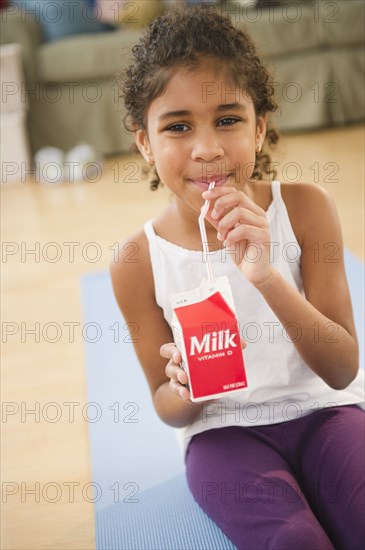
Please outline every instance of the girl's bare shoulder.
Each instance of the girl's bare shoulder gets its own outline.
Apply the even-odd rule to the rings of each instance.
[[[150,258],[148,240],[144,230],[140,230],[125,240],[119,243],[118,248],[114,250],[109,267],[114,291],[117,298],[129,298],[133,295],[136,301],[143,295],[144,299],[148,296],[154,296],[154,286],[152,268]]]
[[[329,193],[322,187],[320,185],[307,182],[301,182],[293,183],[281,182],[281,192],[283,199],[296,203],[298,198],[302,198],[314,202],[322,201],[324,199],[329,199],[330,197]]]
[[[302,211],[302,206],[301,201],[303,201],[311,203],[313,208],[323,206],[323,201],[331,201],[331,198],[328,192],[317,184],[308,183],[302,182],[294,183],[280,182],[280,189],[281,195],[287,207],[294,212],[298,211],[299,215]],[[266,210],[273,199],[272,192],[272,182],[265,180],[253,182],[253,191],[257,204]]]
[[[310,233],[317,233],[318,237],[327,222],[331,219],[333,225],[337,225],[338,220],[336,207],[333,199],[329,193],[323,188],[316,184],[308,183],[284,183],[281,183],[281,195],[286,206],[291,223],[299,244],[301,246]]]

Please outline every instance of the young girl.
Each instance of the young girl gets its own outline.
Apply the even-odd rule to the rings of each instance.
[[[268,113],[276,109],[270,77],[257,55],[251,39],[218,10],[202,7],[175,9],[153,21],[133,50],[133,61],[123,76],[123,94],[129,121],[139,151],[154,170],[153,189],[161,182],[174,194],[174,201],[156,218],[128,240],[138,247],[138,262],[128,263],[128,247],[121,246],[119,260],[110,266],[115,296],[127,322],[137,323],[139,331],[135,349],[146,376],[157,413],[168,424],[180,429],[185,451],[187,479],[194,498],[240,550],[271,549],[297,550],[338,548],[359,550],[363,541],[364,410],[358,405],[363,401],[363,372],[358,370],[358,349],[350,298],[344,270],[341,230],[333,200],[320,187],[309,184],[288,184],[261,179],[263,172],[271,175],[266,145],[275,143],[278,135],[268,127]],[[171,329],[171,297],[174,293],[198,287],[206,272],[197,217],[206,198],[211,200],[206,227],[214,276],[227,275],[232,288],[241,334],[246,342],[244,352],[249,389],[205,404],[190,402],[186,373],[180,368],[181,354],[174,344]],[[208,190],[209,183],[215,180],[215,189]]]

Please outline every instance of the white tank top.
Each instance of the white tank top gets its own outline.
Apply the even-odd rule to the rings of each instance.
[[[182,447],[185,451],[192,436],[209,429],[231,426],[256,426],[282,422],[298,418],[322,407],[364,403],[364,372],[360,369],[356,378],[346,389],[338,391],[331,388],[307,366],[298,353],[283,327],[260,293],[245,277],[229,255],[223,249],[209,253],[214,277],[227,275],[231,284],[241,336],[247,343],[244,356],[248,385],[247,389],[220,399],[217,403],[206,405],[198,419],[188,426],[177,430]],[[151,220],[144,227],[149,246],[155,289],[156,302],[162,309],[166,320],[171,327],[172,311],[170,297],[176,293],[198,287],[206,273],[206,265],[203,261],[201,251],[187,250],[156,235]],[[300,270],[301,250],[292,228],[286,207],[281,195],[279,181],[272,181],[273,200],[266,213],[269,225],[271,242],[270,251],[272,263],[286,280],[304,296],[303,283]],[[300,339],[300,326],[296,331]]]

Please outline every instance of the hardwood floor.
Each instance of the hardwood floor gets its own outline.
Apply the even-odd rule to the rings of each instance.
[[[150,192],[147,181],[139,181],[142,163],[137,157],[106,159],[103,176],[96,181],[51,186],[33,182],[3,185],[1,190],[2,206],[2,388],[2,442],[1,451],[2,473],[2,536],[1,547],[7,550],[91,549],[95,547],[92,503],[88,502],[84,494],[91,479],[87,424],[80,412],[83,404],[87,403],[83,344],[80,278],[83,274],[107,269],[116,242],[126,238],[159,212],[170,198],[166,191]],[[313,181],[325,187],[335,198],[343,228],[345,246],[364,261],[364,127],[357,125],[311,133],[284,136],[276,156],[280,164],[277,178],[289,181]],[[72,422],[69,402],[79,403]],[[74,338],[70,338],[70,325],[74,325]]]

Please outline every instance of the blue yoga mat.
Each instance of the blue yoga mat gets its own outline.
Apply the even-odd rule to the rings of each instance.
[[[97,545],[98,550],[147,549],[207,549],[234,549],[233,545],[215,525],[199,508],[193,500],[186,485],[182,455],[173,429],[162,423],[154,410],[147,383],[135,354],[129,333],[115,302],[108,271],[85,275],[82,279],[82,292],[88,397],[88,412],[92,473],[94,485]],[[345,251],[345,262],[360,345],[361,365],[364,366],[364,264],[349,252]],[[191,526],[188,530],[181,528],[185,525]]]

